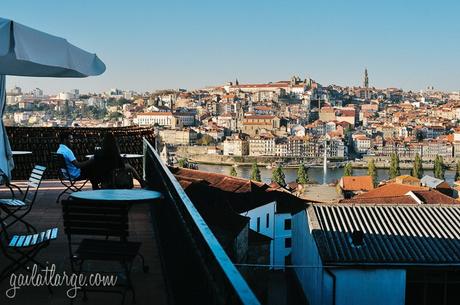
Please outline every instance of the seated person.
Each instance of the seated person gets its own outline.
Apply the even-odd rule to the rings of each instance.
[[[69,178],[75,181],[89,179],[92,185],[93,189],[98,189],[98,182],[95,175],[94,160],[91,159],[86,161],[78,162],[71,148],[73,141],[73,135],[70,133],[60,133],[60,143],[57,153],[62,154],[64,158],[66,164],[67,170],[70,176]]]
[[[123,168],[131,172],[133,177],[139,182],[142,187],[145,185],[144,181],[134,168],[123,159],[120,155],[119,149],[114,136],[112,133],[107,133],[104,138],[101,149],[97,150],[95,153],[94,159],[99,177],[98,179],[100,180],[103,188],[114,188],[118,186],[113,185],[113,178],[114,170]]]

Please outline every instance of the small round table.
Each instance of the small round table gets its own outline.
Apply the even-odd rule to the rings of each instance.
[[[142,158],[144,156],[141,154],[121,154],[119,155],[123,158],[132,159],[138,158]]]
[[[131,204],[147,203],[151,203],[156,200],[162,199],[163,198],[162,194],[156,191],[141,189],[105,189],[101,190],[95,190],[74,192],[69,196],[72,198],[87,201],[96,201],[101,202],[105,201],[110,202],[116,201],[119,202],[123,202]]]
[[[144,156],[141,154],[120,154],[120,157],[123,158],[130,159],[141,158]],[[89,159],[95,156],[93,155],[95,154],[88,154],[90,155],[85,155],[85,157]]]
[[[22,155],[27,155],[32,154],[32,151],[17,151],[13,150],[12,153],[13,156]]]
[[[71,198],[77,199],[88,202],[107,202],[108,205],[112,202],[126,203],[130,207],[137,204],[146,203],[152,203],[156,200],[159,200],[163,198],[162,194],[156,191],[147,190],[143,189],[104,189],[102,190],[97,190],[83,191],[75,192],[70,195]],[[144,257],[141,253],[137,253],[139,254],[144,263]],[[144,270],[148,270],[148,266],[144,264]]]

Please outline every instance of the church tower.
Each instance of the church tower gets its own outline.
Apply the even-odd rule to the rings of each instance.
[[[243,126],[244,116],[244,110],[242,105],[240,103],[239,106],[237,110],[236,123],[236,129],[241,132]]]
[[[369,84],[368,73],[367,68],[365,68],[364,77],[364,82],[365,94],[364,98],[366,101],[369,100]]]

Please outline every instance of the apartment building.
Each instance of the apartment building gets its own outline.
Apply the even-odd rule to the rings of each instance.
[[[249,115],[244,117],[242,124],[242,132],[247,134],[253,137],[259,134],[263,130],[267,131],[271,131],[276,130],[280,128],[280,120],[277,116],[269,115]]]
[[[249,156],[274,156],[276,151],[275,146],[275,137],[273,136],[260,136],[258,137],[249,139]]]

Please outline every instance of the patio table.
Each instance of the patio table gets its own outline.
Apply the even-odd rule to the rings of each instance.
[[[13,156],[24,155],[28,155],[32,154],[32,151],[17,151],[13,150],[12,153]]]
[[[138,204],[146,204],[153,203],[162,199],[163,195],[156,191],[141,189],[105,189],[101,190],[94,190],[75,192],[70,195],[70,198],[78,199],[79,200],[89,202],[107,202],[108,205],[112,202],[126,203],[131,207]],[[143,264],[144,271],[147,272],[149,268],[147,265],[144,265],[145,258],[140,252],[139,254],[142,260]]]
[[[141,158],[144,156],[141,154],[127,154],[129,153],[125,154],[121,153],[120,156],[120,157],[128,159],[132,159]],[[89,154],[84,156],[87,158],[91,158],[95,155],[93,154]]]
[[[75,192],[70,195],[71,198],[77,199],[85,201],[91,201],[124,202],[130,204],[152,203],[158,200],[162,199],[163,195],[156,191],[141,189],[105,189],[101,190],[94,190]]]

